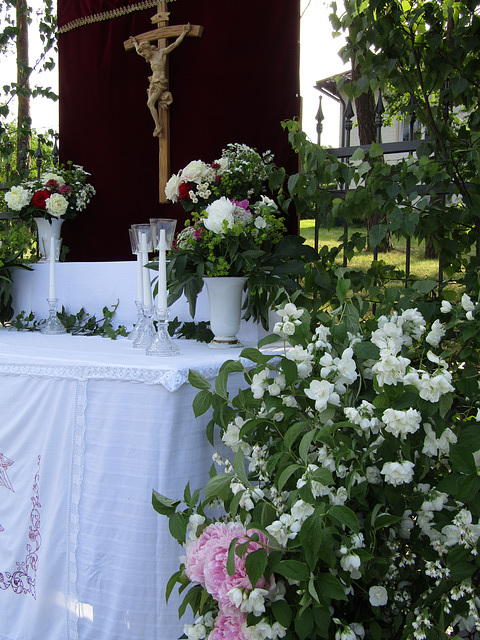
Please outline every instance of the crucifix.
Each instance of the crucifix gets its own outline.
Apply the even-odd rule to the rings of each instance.
[[[167,9],[167,2],[158,2],[156,14],[150,20],[158,28],[130,38],[124,42],[125,51],[135,50],[150,63],[152,74],[149,78],[149,86],[147,90],[147,104],[155,124],[153,135],[159,139],[159,203],[169,202],[165,195],[165,186],[170,176],[170,147],[169,106],[174,98],[169,90],[168,73],[168,54],[181,44],[185,37],[202,37],[203,27],[196,25],[169,25],[169,13]],[[168,39],[176,37],[175,41],[169,44]],[[149,43],[157,40],[156,46]]]

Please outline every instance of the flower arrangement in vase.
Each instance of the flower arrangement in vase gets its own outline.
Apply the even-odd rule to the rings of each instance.
[[[202,289],[205,277],[243,277],[247,279],[244,317],[267,325],[269,309],[287,295],[299,288],[295,278],[305,275],[306,263],[316,256],[312,248],[305,246],[302,238],[287,235],[283,217],[274,200],[266,195],[269,175],[274,171],[271,155],[261,155],[249,147],[237,144],[227,146],[220,159],[209,165],[199,160],[191,163],[167,182],[166,193],[173,202],[180,201],[185,209],[191,213],[191,220],[187,220],[185,228],[178,233],[169,260],[167,271],[170,288],[169,305],[184,294],[189,302],[190,313],[194,318],[197,297]]]
[[[472,637],[480,630],[480,496],[480,395],[476,373],[477,361],[464,337],[478,331],[480,307],[465,295],[457,306],[445,301],[428,322],[417,309],[409,308],[376,318],[370,315],[360,322],[361,302],[353,300],[332,313],[315,316],[289,302],[276,311],[280,317],[272,335],[258,346],[280,337],[286,345],[282,356],[257,349],[243,349],[242,360],[226,362],[213,386],[197,372],[190,372],[189,382],[200,390],[192,406],[197,417],[213,407],[215,414],[208,430],[212,443],[215,424],[228,451],[214,454],[215,467],[203,494],[186,489],[183,500],[171,500],[154,492],[154,509],[171,519],[170,529],[186,551],[179,570],[167,585],[167,595],[177,586],[186,593],[181,611],[191,605],[196,620],[184,626],[188,640],[258,640],[295,639],[376,640],[437,640],[448,637]],[[245,385],[233,399],[226,390],[229,373],[244,373]]]
[[[43,218],[49,221],[53,219],[71,220],[75,218],[78,212],[83,211],[95,193],[95,189],[88,181],[89,174],[81,166],[70,164],[66,167],[56,168],[44,173],[39,179],[28,179],[13,187],[5,194],[5,200],[9,209],[25,222],[31,222],[36,218]]]

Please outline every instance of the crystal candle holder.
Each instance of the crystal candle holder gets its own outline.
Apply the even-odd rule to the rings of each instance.
[[[58,298],[49,298],[47,299],[49,306],[49,316],[46,321],[46,323],[41,329],[41,334],[54,335],[58,335],[66,333],[66,329],[62,324],[57,315],[57,310]]]
[[[143,309],[143,305],[141,301],[137,300],[135,303],[137,310],[137,321],[128,336],[128,340],[135,341],[140,334],[145,323],[145,318]]]
[[[162,311],[158,310],[156,312],[157,330],[155,337],[151,344],[146,348],[146,355],[169,357],[180,355],[180,349],[176,343],[169,334],[168,329],[169,310]]]
[[[143,309],[143,319],[136,338],[133,343],[133,348],[141,348],[145,349],[148,348],[155,338],[156,334],[153,322],[153,307],[146,307],[144,304]]]

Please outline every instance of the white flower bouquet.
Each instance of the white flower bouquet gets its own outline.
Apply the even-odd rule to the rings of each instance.
[[[275,169],[271,152],[260,153],[247,145],[238,143],[232,143],[222,150],[221,157],[211,163],[207,163],[201,160],[194,160],[176,174],[172,175],[166,186],[165,191],[167,198],[173,202],[180,202],[186,212],[203,210],[214,201],[224,196],[232,200],[242,201],[246,199],[252,202],[256,201],[261,195],[265,195],[269,177]]]
[[[464,336],[478,333],[478,306],[466,296],[458,306],[444,301],[438,318],[425,319],[417,309],[408,309],[359,321],[359,308],[351,301],[329,315],[321,313],[315,318],[291,302],[282,306],[274,332],[260,347],[282,338],[285,346],[271,355],[259,349],[244,349],[242,361],[227,361],[212,388],[208,380],[192,371],[189,382],[199,390],[192,407],[197,416],[214,407],[208,431],[211,441],[215,424],[229,452],[214,453],[215,466],[203,498],[187,489],[182,502],[153,493],[154,509],[170,518],[170,530],[185,547],[185,560],[167,586],[168,595],[177,583],[187,590],[182,611],[189,604],[197,618],[184,629],[189,640],[259,640],[292,639],[379,640],[383,638],[425,640],[472,635],[480,630],[480,522],[480,398],[476,370],[478,362],[472,358]],[[242,371],[247,385],[232,399],[227,392],[228,375]],[[210,509],[221,505],[224,515],[214,518]]]
[[[87,182],[89,174],[79,165],[69,165],[43,174],[40,179],[26,180],[10,189],[5,195],[5,201],[10,211],[26,222],[32,222],[35,217],[45,218],[49,220],[53,218],[73,219],[79,212],[85,209],[95,192],[94,187]]]

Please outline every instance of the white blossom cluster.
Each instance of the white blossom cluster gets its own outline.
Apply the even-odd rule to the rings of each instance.
[[[326,571],[341,585],[347,599],[361,597],[371,617],[393,622],[397,616],[413,615],[409,639],[425,640],[436,623],[429,604],[436,589],[454,581],[451,559],[452,548],[459,549],[474,562],[479,548],[480,526],[473,507],[460,501],[452,492],[450,454],[462,434],[462,427],[437,409],[440,401],[448,408],[454,388],[447,364],[439,355],[448,327],[438,320],[427,323],[416,308],[381,317],[369,341],[354,331],[340,341],[334,327],[319,326],[306,337],[305,327],[309,320],[307,312],[289,301],[276,311],[280,318],[273,331],[287,342],[283,358],[261,361],[245,378],[250,381],[249,403],[244,413],[234,418],[221,435],[224,443],[235,453],[243,451],[248,481],[240,479],[229,461],[222,461],[226,472],[232,474],[230,489],[242,514],[235,513],[245,524],[260,513],[259,503],[269,506],[268,532],[272,550],[297,553],[304,534],[322,518],[326,530],[335,529],[335,539],[327,538],[334,558]],[[450,616],[451,632],[480,630],[480,602],[473,580],[467,580],[443,591],[437,598],[439,608]],[[266,589],[233,589],[229,595],[233,605],[242,612],[264,617],[258,625],[241,629],[247,640],[283,637],[285,629],[272,623]],[[363,640],[367,633],[361,622],[351,622],[332,601],[331,612],[336,640]],[[312,573],[308,589],[300,581],[286,580],[287,588],[299,589],[296,594],[314,597],[316,576]],[[334,514],[349,512],[358,519],[358,527],[338,526]],[[465,314],[474,313],[477,306],[465,295],[460,303]],[[448,478],[440,487],[433,483],[429,468],[440,470],[439,477]],[[269,438],[256,442],[256,427],[248,421],[258,419],[258,432],[265,428]],[[189,522],[188,535],[193,535],[204,524],[199,518]],[[381,574],[370,574],[372,556],[381,564]],[[422,578],[421,592],[411,588],[416,575]],[[472,452],[476,467],[480,472],[480,451]],[[441,313],[452,313],[452,305],[443,301]],[[379,354],[365,363],[360,355],[373,353]],[[453,616],[460,602],[464,607],[462,616]],[[293,447],[295,429],[303,436]],[[371,513],[371,497],[379,500]],[[282,478],[278,482],[277,455]],[[282,437],[289,445],[281,450]],[[471,409],[467,420],[474,421]],[[480,423],[480,407],[476,420]]]

